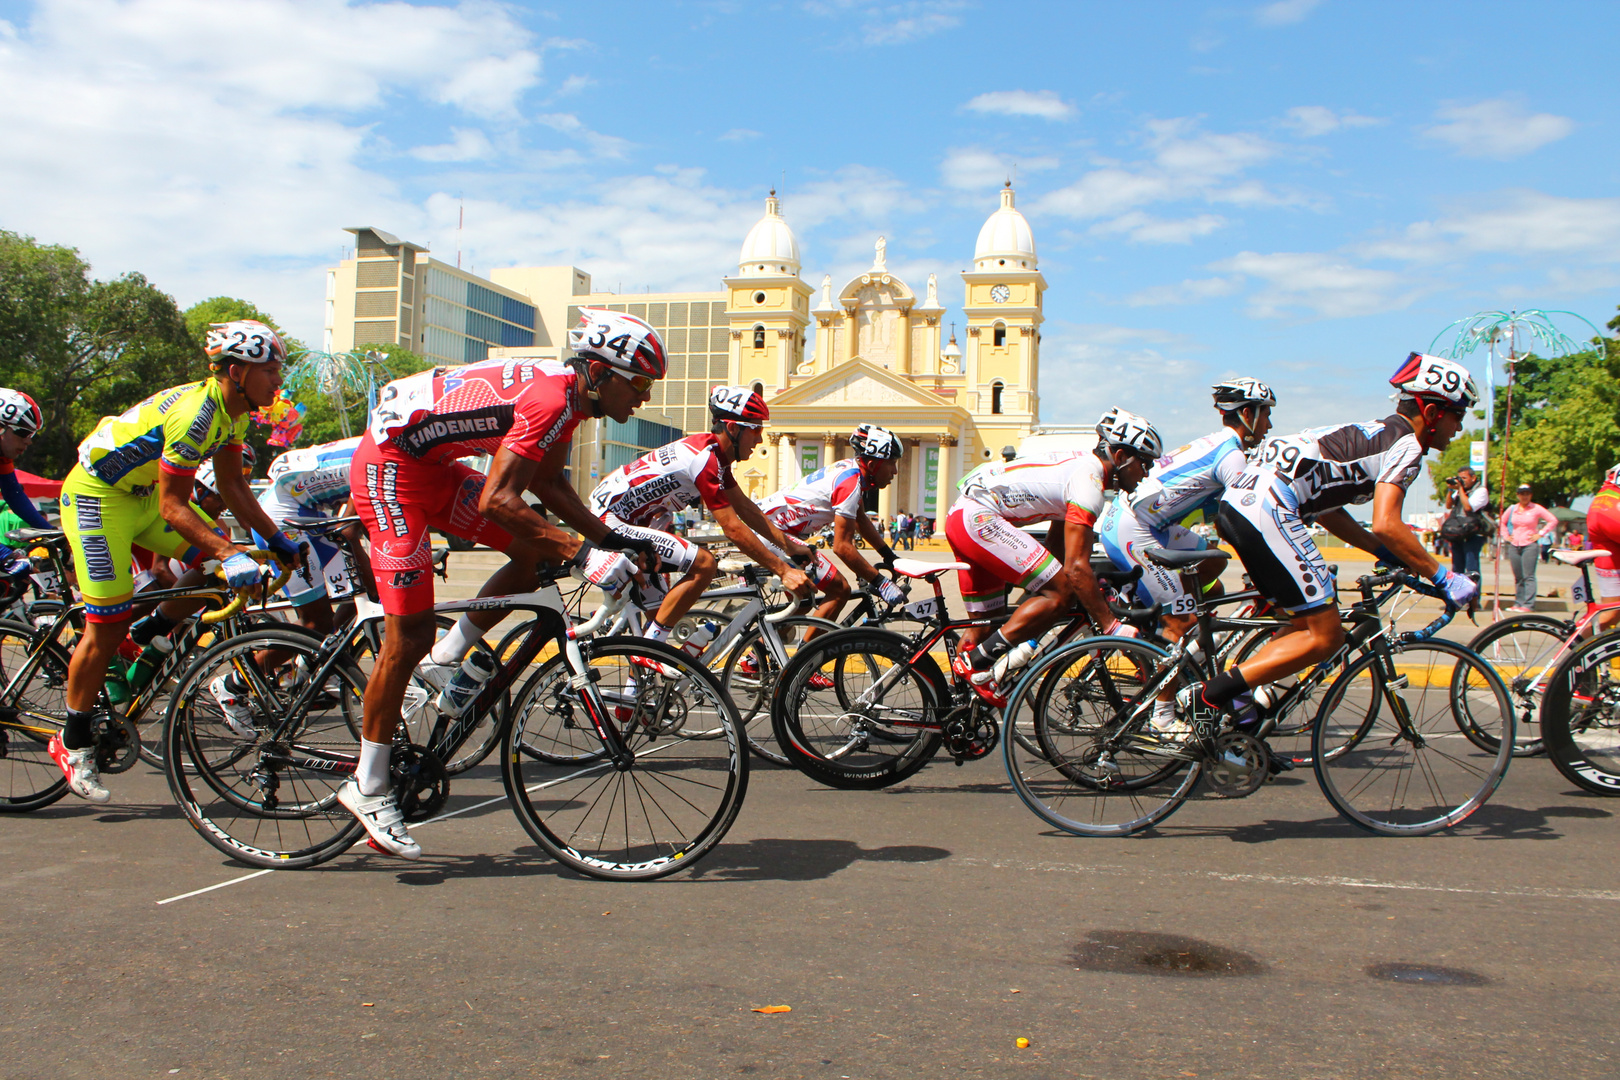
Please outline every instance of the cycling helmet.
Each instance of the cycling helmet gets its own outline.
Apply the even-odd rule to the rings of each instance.
[[[200,467],[194,477],[194,482],[212,492],[217,493],[214,458],[210,457]],[[249,475],[256,465],[256,452],[253,445],[244,443],[241,448],[241,458],[244,476]]]
[[[1611,485],[1620,485],[1620,463],[1617,463],[1608,469],[1605,475],[1605,483]]]
[[[225,323],[211,324],[207,335],[205,351],[209,357],[227,363],[263,363],[275,361],[286,362],[287,349],[274,329],[256,320],[237,320]]]
[[[747,427],[760,428],[769,418],[769,410],[759,393],[747,387],[735,386],[719,386],[714,389],[709,400],[709,410],[714,420],[737,423]]]
[[[1277,399],[1268,385],[1251,377],[1240,377],[1220,382],[1212,387],[1215,407],[1222,412],[1238,410],[1251,405],[1274,407]]]
[[[0,427],[8,428],[21,437],[30,438],[36,434],[42,425],[42,413],[38,405],[27,393],[7,388],[0,388]]]
[[[872,424],[861,424],[853,432],[849,441],[858,457],[879,460],[889,460],[900,459],[904,450],[899,440],[892,432]]]
[[[1109,410],[1099,421],[1096,430],[1100,444],[1112,449],[1124,448],[1143,458],[1156,459],[1163,454],[1163,444],[1159,433],[1142,417],[1116,407]]]
[[[602,362],[629,377],[642,376],[655,380],[663,378],[667,370],[667,357],[665,347],[658,333],[646,322],[629,314],[594,308],[580,308],[580,323],[569,332],[569,345],[578,357]]]
[[[1402,399],[1412,399],[1439,404],[1451,410],[1467,410],[1478,402],[1480,395],[1475,381],[1464,366],[1451,359],[1413,352],[1390,379],[1390,383],[1400,391]]]

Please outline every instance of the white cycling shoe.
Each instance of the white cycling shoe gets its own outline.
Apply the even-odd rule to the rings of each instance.
[[[253,719],[253,711],[246,697],[231,690],[227,682],[229,675],[221,675],[210,682],[208,689],[221,711],[225,725],[232,733],[245,740],[252,740],[258,737]]]
[[[425,658],[414,668],[414,674],[436,693],[442,690],[459,669],[460,663],[442,664],[433,662],[430,656]]]
[[[88,801],[100,804],[110,802],[111,792],[101,784],[94,747],[71,751],[66,749],[59,734],[53,734],[47,744],[48,753],[62,770],[72,793]]]
[[[374,796],[362,795],[357,780],[351,777],[339,788],[338,801],[365,826],[373,846],[389,854],[413,861],[421,856],[422,850],[407,830],[393,790]]]

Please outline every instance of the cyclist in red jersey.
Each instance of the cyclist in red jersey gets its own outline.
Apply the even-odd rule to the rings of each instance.
[[[485,583],[480,596],[517,594],[535,587],[538,562],[568,562],[583,567],[588,578],[611,593],[622,589],[637,574],[637,564],[617,552],[630,551],[646,557],[655,571],[658,557],[651,543],[613,530],[592,515],[563,476],[572,434],[581,419],[605,416],[622,423],[650,397],[651,385],[666,373],[664,343],[647,323],[628,314],[585,308],[569,339],[574,356],[566,362],[513,360],[427,370],[391,383],[383,390],[351,463],[351,498],[370,535],[373,574],[385,612],[385,639],[365,692],[361,755],[356,774],[339,789],[339,801],[364,824],[376,848],[412,860],[421,850],[407,832],[389,781],[390,743],[413,670],[440,688],[453,677],[462,658],[505,611],[467,613],[435,644],[430,527],[504,552],[510,560]],[[527,490],[584,538],[577,538],[552,525],[521,498]],[[488,478],[457,459],[481,453],[494,454]]]
[[[1591,547],[1606,551],[1595,560],[1599,603],[1609,603],[1620,599],[1620,518],[1620,463],[1607,470],[1604,482],[1588,510],[1586,519],[1588,540]],[[1600,612],[1597,624],[1598,630],[1605,630],[1620,622],[1620,607]]]

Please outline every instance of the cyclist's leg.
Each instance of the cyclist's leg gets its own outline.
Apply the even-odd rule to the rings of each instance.
[[[1018,582],[1023,572],[1002,558],[1003,553],[1012,559],[1025,558],[1038,570],[1057,563],[1050,551],[1025,534],[1009,525],[992,510],[963,497],[951,508],[946,521],[946,538],[956,559],[969,565],[969,570],[958,570],[958,583],[967,613],[972,618],[998,619],[1005,612],[1009,586]],[[989,625],[969,628],[962,633],[961,650],[965,654],[991,634]],[[1034,544],[1032,549],[1024,549],[1020,537]],[[1018,546],[1020,550],[1000,550],[1010,545]]]
[[[671,573],[682,575],[664,593],[653,618],[649,623],[644,635],[657,640],[665,640],[676,625],[689,611],[716,576],[718,563],[712,554],[700,546],[672,533],[628,524],[608,513],[602,520],[611,528],[653,543],[663,566]]]

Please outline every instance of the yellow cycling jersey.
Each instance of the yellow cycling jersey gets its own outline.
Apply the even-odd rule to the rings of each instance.
[[[246,413],[233,421],[225,408],[221,387],[214,378],[158,392],[118,416],[104,417],[93,432],[79,444],[78,463],[88,475],[118,489],[143,496],[155,490],[160,470],[190,475],[220,447],[243,444],[251,418]]]

